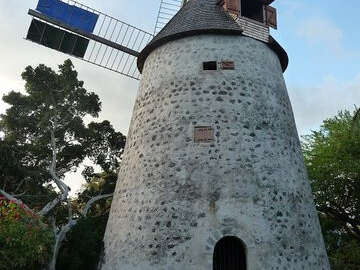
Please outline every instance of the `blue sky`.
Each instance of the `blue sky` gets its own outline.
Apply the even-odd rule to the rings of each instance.
[[[300,135],[306,134],[312,129],[317,129],[324,119],[333,116],[340,110],[347,109],[352,110],[356,104],[360,106],[360,34],[358,28],[358,21],[360,6],[360,0],[337,1],[333,0],[276,0],[273,5],[278,11],[278,30],[272,30],[272,34],[287,51],[290,59],[289,67],[285,73],[285,77],[298,129]],[[0,0],[0,96],[12,90],[23,91],[23,82],[19,76],[27,65],[36,65],[43,63],[56,69],[57,65],[63,62],[68,56],[24,40],[31,19],[27,14],[27,9],[36,7],[37,0]],[[103,109],[99,120],[108,119],[117,129],[126,134],[128,129],[133,105],[135,100],[138,82],[76,59],[72,59],[81,79],[85,81],[86,88],[97,93],[102,101]],[[109,14],[145,30],[153,32],[160,0],[82,0],[83,3]],[[6,105],[0,101],[0,114],[5,111]]]
[[[273,3],[278,10],[279,29],[272,32],[273,36],[283,45],[289,54],[290,62],[289,67],[285,74],[285,77],[293,107],[298,128],[300,134],[306,134],[312,129],[317,129],[323,119],[333,116],[338,110],[345,109],[353,110],[355,105],[359,106],[360,76],[360,35],[356,21],[360,7],[360,1],[356,0],[337,1],[333,0],[319,0],[315,1],[305,0],[278,0]]]
[[[286,75],[288,80],[292,83],[301,84],[312,84],[317,83],[320,77],[329,74],[333,74],[340,78],[347,80],[353,78],[359,71],[359,66],[360,52],[360,34],[355,20],[359,15],[360,5],[360,1],[355,0],[337,1],[333,0],[327,1],[315,1],[303,0],[299,1],[291,0],[279,0],[274,4],[279,10],[279,30],[273,33],[281,42],[286,48],[289,54],[291,63],[290,67]],[[306,75],[306,80],[302,79],[300,75]]]

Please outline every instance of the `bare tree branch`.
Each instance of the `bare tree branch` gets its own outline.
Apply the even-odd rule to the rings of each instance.
[[[61,193],[66,194],[66,199],[69,191],[69,188],[64,182],[60,180],[56,173],[56,166],[57,162],[56,157],[57,159],[56,146],[55,131],[55,127],[50,130],[51,136],[51,140],[52,156],[52,160],[51,165],[49,169],[49,171],[55,183],[58,187],[60,189]]]
[[[38,213],[40,216],[44,216],[48,214],[59,202],[63,201],[63,194],[62,194],[56,198],[55,199],[51,201],[42,208],[43,209],[38,212]]]
[[[18,192],[18,191],[25,181],[25,179],[24,179],[21,181],[20,182],[16,188],[14,192],[14,193]]]
[[[56,268],[56,263],[59,251],[62,243],[66,236],[66,235],[71,229],[73,227],[77,224],[78,220],[73,220],[72,217],[72,211],[70,203],[68,199],[68,209],[69,219],[67,224],[62,226],[60,230],[58,231],[55,224],[55,220],[52,216],[51,220],[53,225],[53,229],[55,237],[55,243],[53,249],[53,254],[51,262],[49,266],[49,270],[55,270]],[[82,216],[86,216],[93,203],[104,198],[110,197],[114,195],[112,194],[106,194],[104,195],[99,195],[95,197],[88,201],[81,211]]]
[[[107,198],[113,196],[113,193],[109,194],[101,195],[99,195],[95,197],[94,197],[88,201],[86,205],[85,205],[81,211],[81,214],[84,216],[86,216],[93,203],[95,203],[95,202],[104,198]]]
[[[1,194],[6,198],[9,200],[13,201],[14,202],[19,205],[23,205],[23,206],[26,210],[32,212],[30,213],[34,213],[32,209],[31,209],[24,203],[19,199],[18,199],[4,191],[5,190],[0,189],[0,194]]]
[[[72,209],[70,200],[68,198],[67,202],[68,210],[68,220],[71,221],[72,219],[73,214],[72,213]]]
[[[26,194],[27,192],[28,191],[24,191],[23,193],[18,194],[14,194],[11,196],[16,197],[20,197]]]
[[[50,217],[50,221],[53,231],[54,235],[58,234],[57,233],[56,220],[54,216],[52,216]]]
[[[3,180],[3,184],[2,189],[5,190],[7,185],[8,180],[7,180],[6,176]]]
[[[44,216],[48,214],[57,204],[63,201],[67,200],[69,192],[69,188],[64,182],[60,180],[56,173],[56,157],[57,159],[56,148],[55,129],[56,125],[57,124],[53,123],[53,127],[50,131],[51,137],[52,160],[51,164],[49,168],[49,171],[55,184],[56,184],[60,191],[60,195],[52,201],[50,202],[42,208],[42,210],[38,212],[39,215]]]
[[[61,245],[66,236],[66,234],[70,231],[72,227],[76,225],[77,221],[73,220],[70,220],[66,225],[62,226],[60,230],[59,231],[55,233],[55,243],[53,249],[53,256],[51,262],[49,266],[49,270],[55,270],[56,268],[56,262]]]

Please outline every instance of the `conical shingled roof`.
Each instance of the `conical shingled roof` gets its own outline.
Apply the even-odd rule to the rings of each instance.
[[[156,48],[170,41],[189,36],[209,33],[218,34],[241,35],[242,31],[241,27],[229,16],[224,12],[223,8],[216,4],[218,0],[189,0],[168,23],[139,54],[137,64],[139,70],[141,73],[145,62],[148,55]],[[287,66],[288,60],[286,52],[281,47],[274,39],[270,38],[270,42],[269,46],[278,54],[284,71]],[[273,48],[274,45],[277,48]]]

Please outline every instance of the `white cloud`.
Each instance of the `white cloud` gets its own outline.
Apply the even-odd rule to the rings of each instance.
[[[315,45],[319,45],[334,52],[342,53],[343,49],[342,48],[344,35],[342,30],[330,21],[324,18],[311,17],[313,18],[308,18],[300,23],[297,29],[297,34],[311,44]]]
[[[312,42],[341,42],[343,38],[343,34],[342,30],[333,24],[329,21],[323,18],[309,18],[304,21],[299,25],[298,32],[299,35]]]
[[[290,98],[292,102],[295,118],[300,136],[306,134],[311,130],[318,129],[324,119],[335,116],[338,111],[346,109],[352,111],[355,105],[360,107],[360,73],[349,81],[341,81],[332,76],[325,77],[319,85],[309,88],[290,86],[289,91]]]

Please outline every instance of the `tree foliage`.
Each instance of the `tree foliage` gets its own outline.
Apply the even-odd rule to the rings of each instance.
[[[358,242],[353,235],[344,230],[340,224],[336,220],[325,214],[320,213],[320,221],[327,250],[329,259],[331,264],[332,270],[356,270],[360,269],[360,246]]]
[[[321,220],[328,252],[334,269],[360,269],[360,159],[360,129],[356,128],[357,123],[354,122],[354,114],[344,110],[334,117],[324,121],[319,131],[312,131],[310,135],[304,137],[303,148],[305,160],[308,170],[309,176],[312,186],[317,208],[320,213]]]
[[[125,143],[125,136],[115,131],[109,121],[98,123],[92,122],[87,125],[83,122],[84,117],[97,117],[102,107],[98,97],[95,93],[87,91],[84,87],[84,82],[78,79],[78,74],[70,60],[66,60],[59,68],[57,72],[44,65],[40,65],[35,68],[28,66],[22,74],[25,84],[25,94],[13,91],[3,97],[4,102],[11,106],[0,117],[0,131],[3,135],[0,139],[0,193],[9,197],[20,199],[33,211],[48,220],[55,220],[55,242],[53,256],[56,259],[60,246],[66,235],[77,223],[83,217],[94,208],[89,203],[104,207],[109,203],[105,199],[112,195],[104,192],[112,193],[116,180],[116,175]],[[97,185],[92,182],[99,178],[107,178],[114,182],[103,189],[98,189],[83,195],[81,202],[71,201],[69,197],[69,188],[64,181],[67,173],[76,171],[86,158],[93,162],[93,166],[88,166],[82,173],[89,185]],[[102,170],[101,174],[95,173],[96,167]],[[55,269],[54,259],[50,268]]]
[[[100,110],[100,102],[98,96],[94,93],[88,93],[83,86],[83,81],[79,81],[77,77],[77,73],[73,68],[71,61],[67,60],[64,64],[59,66],[59,73],[54,72],[51,68],[41,65],[35,68],[28,66],[22,74],[22,78],[26,81],[25,87],[26,95],[13,91],[3,97],[3,100],[11,106],[1,118],[1,127],[7,141],[14,143],[19,147],[22,154],[27,154],[22,158],[21,162],[31,168],[36,172],[37,181],[47,182],[51,179],[48,174],[48,168],[51,161],[52,153],[50,146],[50,130],[56,124],[56,132],[55,136],[58,144],[57,155],[58,157],[57,168],[58,173],[61,178],[67,172],[75,169],[86,155],[86,150],[81,145],[85,138],[86,128],[82,119],[88,115],[96,117]]]
[[[57,195],[46,184],[51,183],[53,179],[49,172],[52,161],[51,132],[54,131],[56,140],[56,173],[60,179],[64,179],[66,173],[76,171],[85,158],[89,158],[96,165],[100,166],[104,172],[114,172],[118,168],[125,142],[125,136],[115,131],[109,121],[104,121],[100,123],[92,122],[86,126],[83,120],[85,116],[97,117],[102,107],[98,97],[95,93],[87,91],[84,87],[84,82],[79,80],[76,72],[71,61],[67,59],[59,68],[58,73],[44,65],[40,65],[35,68],[28,66],[22,74],[22,78],[26,81],[25,87],[26,95],[13,91],[3,97],[3,101],[11,106],[0,118],[0,131],[4,132],[4,136],[0,141],[0,173],[1,179],[0,188],[19,194],[26,192],[41,198],[40,190],[48,200],[49,190],[43,187],[48,187],[53,197]],[[89,182],[94,175],[94,166],[87,166],[83,174]],[[30,205],[34,204],[33,199],[27,201]],[[28,194],[24,194],[25,201]]]
[[[49,195],[47,190],[42,187],[53,180],[48,170],[52,162],[51,131],[55,131],[57,162],[56,167],[59,178],[63,178],[66,172],[75,171],[87,154],[86,142],[88,130],[82,119],[87,115],[96,117],[100,110],[100,102],[98,96],[94,93],[88,93],[83,86],[83,82],[79,80],[70,60],[66,60],[63,65],[59,65],[59,73],[44,65],[40,65],[35,68],[27,66],[21,77],[25,80],[25,94],[13,91],[3,97],[4,102],[10,105],[5,114],[1,115],[0,130],[5,134],[0,147],[0,152],[6,151],[5,159],[9,160],[4,164],[9,164],[10,160],[16,159],[16,166],[8,166],[2,169],[1,174],[7,175],[3,179],[3,186],[8,191],[13,191],[23,182],[20,188],[16,192],[21,193],[26,192],[35,195],[45,196]],[[27,200],[31,205],[35,207],[33,200]],[[41,191],[45,194],[33,194]]]

